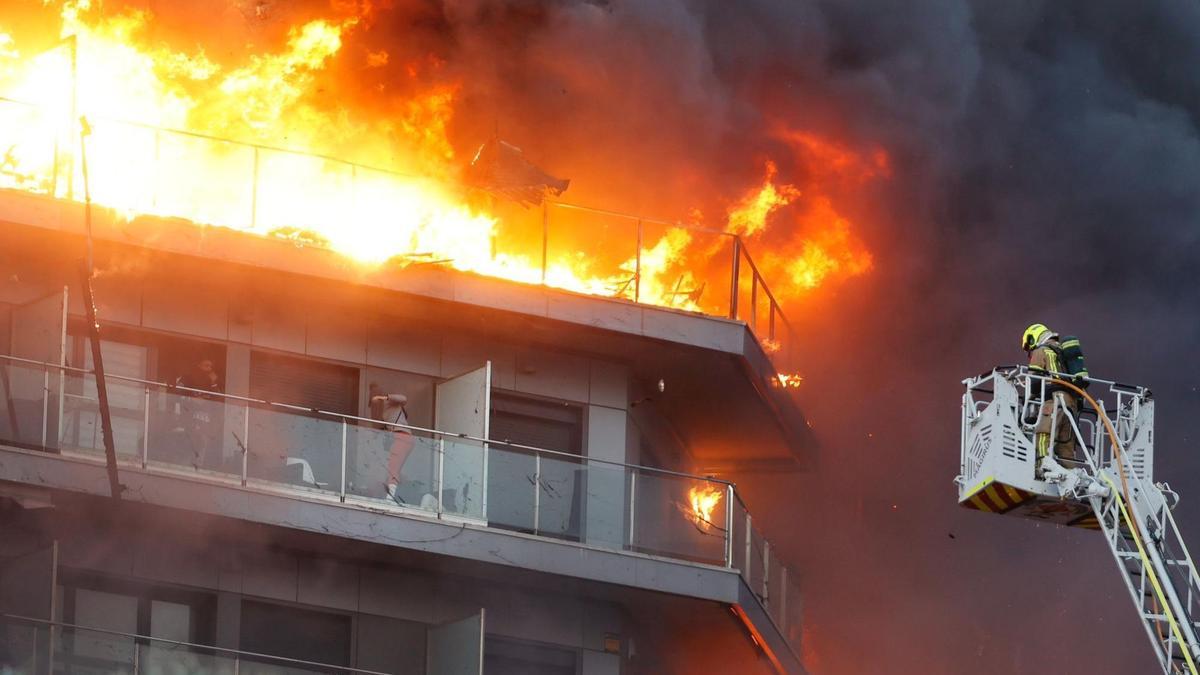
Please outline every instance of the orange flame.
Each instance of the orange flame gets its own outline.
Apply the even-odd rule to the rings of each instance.
[[[92,200],[130,218],[142,215],[170,217],[329,247],[367,266],[436,263],[458,270],[588,293],[712,313],[728,278],[719,281],[713,240],[681,227],[661,227],[639,239],[630,231],[621,253],[602,261],[570,245],[549,248],[543,261],[541,246],[523,245],[501,205],[470,198],[456,182],[461,159],[448,139],[462,87],[435,56],[395,65],[407,73],[404,96],[395,100],[388,115],[363,116],[334,97],[322,96],[322,78],[335,60],[359,59],[359,69],[382,68],[397,60],[385,50],[343,50],[346,40],[369,24],[369,3],[333,2],[335,11],[360,13],[292,25],[277,49],[221,61],[208,56],[203,49],[180,50],[153,40],[150,11],[130,10],[106,15],[90,0],[62,0],[53,29],[63,41],[47,49],[53,39],[0,32],[0,98],[0,153],[0,186],[79,200],[82,187],[77,116],[85,115],[94,129],[87,143]],[[767,160],[764,181],[728,208],[728,231],[763,244],[762,268],[783,297],[871,269],[871,257],[819,186],[800,188],[778,180],[779,167]],[[808,133],[785,132],[782,140],[832,175],[872,177],[889,173],[885,154],[864,157]],[[769,227],[785,210],[802,212],[788,227],[802,233],[777,245],[778,233]]]
[[[784,388],[799,388],[804,379],[803,376],[797,373],[778,373],[776,376],[777,386]]]
[[[723,491],[712,485],[704,485],[690,488],[688,494],[692,511],[691,515],[697,526],[706,532],[713,524],[712,514],[723,498]]]

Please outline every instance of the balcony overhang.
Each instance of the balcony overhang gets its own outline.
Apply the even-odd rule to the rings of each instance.
[[[122,503],[180,510],[184,512],[287,530],[306,536],[332,537],[401,552],[403,564],[444,572],[515,582],[602,597],[618,597],[633,606],[647,606],[647,592],[684,600],[717,603],[722,612],[732,607],[781,673],[805,673],[799,659],[741,577],[738,570],[597,547],[492,528],[477,524],[348,507],[336,501],[298,494],[282,494],[142,469],[133,464],[121,465]],[[105,467],[101,461],[0,445],[0,494],[36,492],[51,503],[90,498],[96,506],[108,501]]]
[[[330,250],[173,219],[139,217],[127,222],[104,209],[94,209],[93,232],[97,261],[135,259],[171,273],[223,284],[232,298],[248,289],[278,287],[294,294],[341,294],[372,302],[379,310],[433,325],[443,325],[515,342],[550,345],[628,362],[634,374],[647,381],[664,380],[668,390],[652,402],[688,432],[685,440],[700,472],[721,475],[759,471],[799,471],[812,462],[816,444],[793,394],[779,386],[771,360],[745,322],[449,270],[435,265],[364,267]],[[16,191],[0,190],[0,238],[13,255],[33,256],[51,266],[72,265],[83,256],[85,227],[82,204]]]

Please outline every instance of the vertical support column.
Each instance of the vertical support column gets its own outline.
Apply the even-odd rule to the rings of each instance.
[[[438,449],[437,480],[437,511],[440,516],[444,511],[444,479],[445,457],[445,440],[444,436],[439,436]]]
[[[752,281],[751,295],[750,318],[749,322],[752,330],[757,334],[757,299],[758,293],[759,277],[757,273],[752,273],[751,277]]]
[[[738,315],[738,298],[740,271],[741,245],[740,238],[735,235],[732,238],[732,255],[729,318],[736,320]]]
[[[644,224],[640,217],[637,221],[637,247],[635,263],[634,290],[634,302],[640,302],[641,270]]]
[[[751,584],[752,538],[752,517],[747,509],[745,517],[745,541],[744,545],[745,551],[743,573],[746,583]]]
[[[629,504],[628,546],[629,550],[634,550],[635,539],[636,511],[636,485],[637,469],[628,469],[630,475]]]
[[[733,523],[733,514],[734,516],[733,501],[735,496],[733,485],[729,484],[726,489],[725,540],[725,564],[726,568],[733,568],[733,552],[734,548],[733,541],[734,532]]]
[[[49,388],[49,368],[43,365],[44,379],[42,390],[42,418],[41,441],[41,448],[44,450],[48,449],[47,443],[48,439]]]
[[[149,387],[147,385],[144,389],[144,398],[143,402],[144,410],[143,428],[142,451],[142,468],[146,470],[148,462],[148,457],[150,418],[150,408],[151,400]]]
[[[763,574],[762,591],[761,596],[765,604],[769,604],[769,581],[770,559],[770,543],[764,539],[763,544]]]
[[[245,486],[247,483],[249,444],[248,432],[249,428],[250,406],[248,402],[245,403],[245,413],[243,417],[243,429],[241,473],[241,485]]]
[[[533,512],[533,529],[535,535],[539,532],[540,524],[540,509],[541,475],[541,462],[540,451],[535,454],[535,462],[533,488],[534,489]]]
[[[346,472],[347,450],[347,433],[348,429],[347,421],[343,418],[341,427],[341,446],[340,469],[339,497],[341,502],[345,502],[346,498]]]

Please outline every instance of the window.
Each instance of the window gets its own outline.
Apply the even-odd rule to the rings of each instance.
[[[582,450],[582,409],[575,405],[493,393],[489,438],[556,451],[562,455],[543,454],[538,461],[536,453],[497,446],[490,447],[488,470],[488,522],[494,526],[575,540],[581,537],[580,525],[583,467],[580,457]]]
[[[276,408],[252,407],[250,415],[248,471],[251,477],[321,489],[339,490],[340,480],[342,427],[338,420],[326,416]],[[357,411],[358,369],[298,358],[253,351],[251,355],[250,395],[254,398],[335,413],[353,414]]]
[[[576,651],[498,638],[488,635],[485,640],[484,671],[487,675],[576,675],[578,668],[578,660]]]
[[[241,609],[240,650],[338,666],[350,666],[352,620],[350,616],[247,600],[243,600]]]
[[[155,586],[89,574],[64,570],[58,592],[58,613],[64,623],[122,633],[204,645],[213,644],[215,622],[215,597],[209,594],[168,587]],[[139,643],[144,656],[151,657],[155,642],[83,630],[66,630],[63,635],[59,649],[68,672],[116,672],[132,662]]]

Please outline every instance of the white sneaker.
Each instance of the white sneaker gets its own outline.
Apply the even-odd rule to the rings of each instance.
[[[385,490],[387,498],[398,503],[402,503],[397,493],[398,485],[393,483],[394,484],[387,484]]]
[[[436,511],[438,507],[437,500],[435,496],[429,493],[427,493],[422,496],[420,503],[420,509],[431,511]]]

